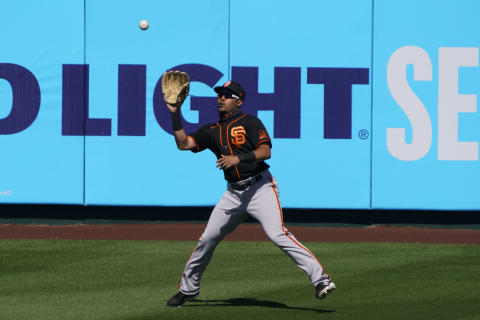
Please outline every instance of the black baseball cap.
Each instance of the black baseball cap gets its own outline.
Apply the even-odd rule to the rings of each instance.
[[[225,91],[229,91],[233,93],[238,96],[240,100],[244,100],[245,98],[245,92],[241,85],[231,80],[224,83],[223,86],[218,86],[214,88],[214,91],[218,93],[218,92]]]

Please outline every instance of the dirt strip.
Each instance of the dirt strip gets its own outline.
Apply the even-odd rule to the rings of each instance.
[[[115,224],[111,225],[87,224],[54,226],[48,225],[14,225],[0,224],[0,239],[94,239],[117,240],[196,240],[201,236],[206,224],[176,223],[164,223],[162,224]],[[313,227],[291,226],[287,229],[301,241],[322,242],[395,242],[480,244],[480,230],[460,229],[451,229],[411,227],[362,227],[356,228],[334,227]],[[227,236],[225,240],[236,241],[264,241],[268,240],[259,224],[242,224],[231,234]]]

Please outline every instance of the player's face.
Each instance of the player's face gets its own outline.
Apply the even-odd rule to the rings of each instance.
[[[219,110],[219,112],[223,113],[224,112],[226,113],[231,112],[238,108],[240,108],[243,103],[242,99],[241,101],[237,96],[228,91],[223,91],[225,92],[219,92],[217,98],[217,102]]]

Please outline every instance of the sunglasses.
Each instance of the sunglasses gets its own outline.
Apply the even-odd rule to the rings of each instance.
[[[240,98],[236,95],[230,92],[225,91],[223,92],[219,92],[218,95],[219,100],[222,96],[226,98],[227,99],[238,99]]]

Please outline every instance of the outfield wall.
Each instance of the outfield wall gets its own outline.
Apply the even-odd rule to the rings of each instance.
[[[177,151],[171,132],[170,118],[161,99],[160,76],[171,68],[187,71],[191,78],[191,95],[182,108],[185,128],[192,132],[202,123],[216,121],[214,86],[231,79],[243,84],[247,92],[244,110],[262,119],[273,140],[272,158],[268,162],[280,185],[282,205],[293,208],[480,210],[480,168],[478,144],[480,137],[477,94],[480,90],[478,0],[361,0],[311,1],[235,0],[182,1],[176,4],[161,1],[17,0],[0,2],[0,203],[32,203],[110,205],[210,206],[217,202],[225,188],[224,176],[215,167],[215,156],[208,151],[197,154]],[[150,28],[144,31],[137,26],[141,19],[149,20]]]

